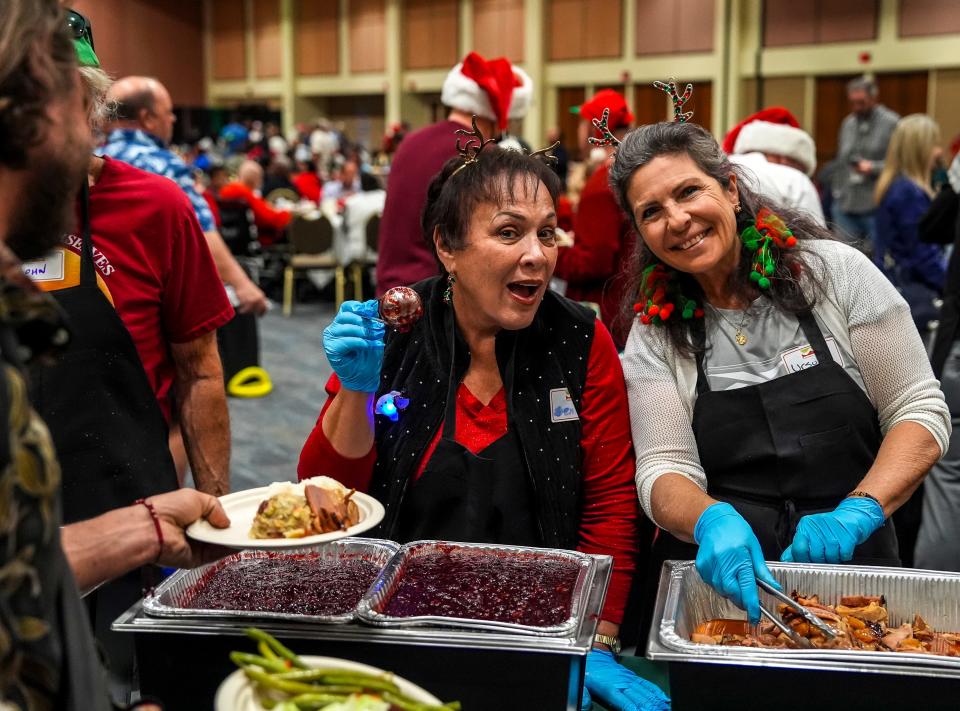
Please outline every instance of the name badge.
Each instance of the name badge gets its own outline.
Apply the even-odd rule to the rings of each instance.
[[[808,344],[788,350],[781,354],[781,358],[785,368],[788,373],[796,372],[814,366],[818,364],[818,359],[814,349]],[[843,358],[834,338],[828,336],[826,339],[827,346],[834,360],[842,367],[844,366]]]
[[[35,282],[58,281],[63,279],[64,275],[64,255],[63,251],[59,249],[43,259],[25,262],[21,265],[23,273]]]
[[[578,420],[579,416],[567,388],[559,388],[550,390],[550,403],[551,421],[555,423]]]

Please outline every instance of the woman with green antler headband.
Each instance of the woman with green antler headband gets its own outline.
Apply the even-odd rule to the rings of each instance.
[[[683,121],[644,126],[628,134],[619,146],[611,172],[611,185],[640,236],[629,303],[637,315],[623,357],[637,462],[636,480],[643,508],[662,529],[653,549],[656,565],[668,558],[694,558],[702,579],[745,610],[754,623],[760,616],[756,578],[776,585],[764,559],[819,563],[900,564],[896,534],[889,518],[909,497],[945,449],[950,431],[949,414],[904,299],[862,253],[832,237],[806,216],[772,204],[751,191],[711,135],[698,126]],[[671,86],[678,115],[684,101]]]

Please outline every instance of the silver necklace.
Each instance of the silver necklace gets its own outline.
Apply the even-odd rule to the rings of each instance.
[[[747,337],[743,332],[743,328],[750,309],[748,308],[744,310],[739,325],[736,325],[725,316],[721,310],[711,305],[711,309],[715,311],[719,315],[721,319],[735,329],[734,339],[739,346],[744,346],[747,342]]]

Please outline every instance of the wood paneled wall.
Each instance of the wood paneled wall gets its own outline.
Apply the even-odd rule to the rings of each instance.
[[[253,0],[254,55],[257,79],[276,78],[281,76],[281,39],[280,16],[280,0]]]
[[[483,56],[489,58],[505,56],[513,62],[522,62],[524,58],[524,0],[473,0],[473,27],[474,49]]]
[[[176,106],[197,107],[206,104],[203,43],[203,6],[195,0],[167,0],[160,2],[145,0],[73,0],[69,4],[92,21],[98,56],[105,70],[114,76],[143,75],[157,77],[168,89]],[[242,24],[238,34],[240,54],[236,65],[243,72]],[[169,51],[175,42],[176,52]]]
[[[691,52],[708,52],[713,50],[715,22],[715,0],[633,0],[636,4],[636,52],[638,56],[660,54]]]
[[[960,33],[960,4],[955,0],[902,0],[899,4],[899,33],[901,37],[910,37],[934,35],[953,33]]]
[[[245,53],[245,21],[243,5],[235,0],[212,0],[212,26],[213,46],[212,50],[213,76],[214,80],[229,80],[242,79],[246,76]]]
[[[876,38],[879,14],[879,0],[764,0],[764,46],[775,47],[803,44],[872,40]]]
[[[349,0],[349,14],[350,72],[375,72],[384,71],[386,64],[386,7],[385,0]]]
[[[562,136],[562,141],[572,160],[580,160],[580,147],[578,143],[578,133],[581,120],[579,114],[571,113],[569,108],[581,105],[585,100],[585,87],[559,87],[557,91],[557,123]]]
[[[459,59],[459,0],[405,0],[403,16],[403,44],[404,68],[409,69],[424,69],[449,68],[456,64]]]
[[[295,22],[295,72],[299,75],[326,75],[339,73],[339,34],[338,30],[339,12],[339,3],[331,0],[297,0],[294,14]]]
[[[548,59],[553,60],[588,59],[618,57],[622,56],[622,0],[547,0],[547,9]]]

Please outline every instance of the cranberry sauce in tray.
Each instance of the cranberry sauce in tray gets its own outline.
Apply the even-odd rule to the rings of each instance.
[[[427,624],[460,627],[476,627],[554,635],[566,634],[574,628],[593,568],[592,557],[574,552],[491,545],[432,542],[416,542],[404,546],[382,573],[381,577],[361,603],[358,614],[365,621],[384,626],[422,625]]]
[[[166,581],[144,601],[144,610],[150,615],[171,616],[258,617],[284,619],[305,619],[327,622],[350,622],[358,602],[398,547],[392,542],[367,539],[343,539],[323,546],[300,548],[282,551],[242,551],[198,570],[179,572]]]

